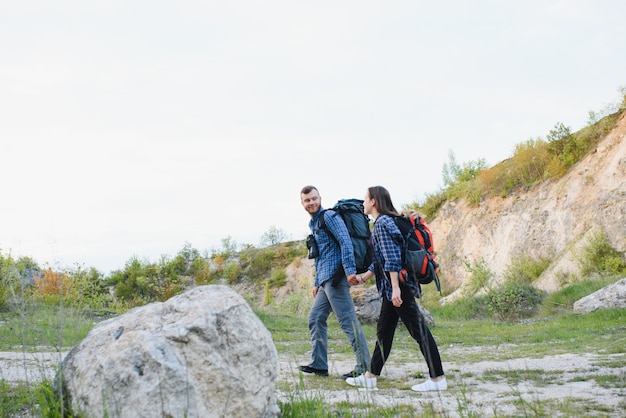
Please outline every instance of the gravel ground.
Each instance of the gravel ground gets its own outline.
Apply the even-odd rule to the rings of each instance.
[[[390,359],[378,381],[378,391],[362,391],[342,383],[341,374],[351,370],[353,363],[349,360],[332,361],[329,378],[303,375],[304,385],[299,385],[301,376],[297,369],[299,363],[282,355],[279,359],[278,388],[295,388],[276,392],[279,400],[286,401],[320,395],[328,403],[345,402],[355,403],[368,402],[378,405],[392,406],[408,404],[435,411],[443,416],[496,416],[543,415],[532,410],[542,405],[564,411],[562,416],[568,416],[567,405],[586,405],[586,409],[575,409],[589,412],[589,416],[599,416],[619,417],[626,416],[626,366],[614,367],[624,361],[624,355],[561,354],[539,358],[520,358],[503,361],[486,361],[462,363],[443,362],[448,378],[448,390],[441,393],[417,393],[410,390],[411,386],[422,381],[412,376],[427,374],[424,362],[396,364]],[[67,353],[49,353],[0,352],[0,377],[7,382],[38,381],[44,377],[51,380],[54,376],[56,366]],[[599,384],[604,376],[614,376],[613,382],[605,385]],[[522,375],[519,379],[511,380],[510,375]],[[448,349],[445,356],[450,357],[455,353]],[[532,379],[524,379],[524,373],[532,375]],[[521,407],[525,400],[526,410]]]
[[[624,355],[610,356],[562,354],[537,358],[520,358],[504,361],[484,361],[469,363],[444,362],[448,383],[448,390],[438,393],[418,393],[410,390],[411,386],[424,381],[410,376],[427,375],[427,369],[424,362],[398,364],[388,361],[378,382],[378,391],[364,391],[348,386],[338,390],[336,384],[329,385],[336,390],[324,390],[323,378],[310,375],[303,376],[314,388],[307,395],[320,395],[328,402],[347,402],[370,401],[377,405],[392,406],[402,404],[410,404],[435,411],[443,416],[543,416],[531,408],[551,405],[550,411],[561,410],[564,416],[571,416],[567,405],[588,405],[575,411],[587,411],[585,416],[599,416],[621,417],[626,416],[626,367],[615,367],[615,362],[624,361]],[[280,359],[279,379],[297,383],[299,376],[296,362]],[[332,362],[330,379],[342,380],[341,374],[351,370],[352,361]],[[614,376],[619,383],[610,383],[604,387],[597,383],[595,377]],[[290,393],[279,393],[279,399],[290,400]],[[533,378],[524,381],[524,374],[530,374]],[[510,375],[523,377],[514,380],[510,379]],[[523,408],[522,398],[526,403],[526,413]],[[606,367],[601,364],[609,364],[613,367]]]

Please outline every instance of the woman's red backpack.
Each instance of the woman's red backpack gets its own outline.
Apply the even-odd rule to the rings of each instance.
[[[420,285],[435,282],[438,291],[441,293],[440,281],[437,275],[439,268],[434,252],[434,240],[430,229],[424,219],[417,215],[412,214],[409,216],[398,216],[393,218],[404,238],[404,242],[402,252],[402,263],[403,269],[400,273],[400,281],[411,281],[418,285],[419,290]],[[417,294],[421,297],[421,291]]]

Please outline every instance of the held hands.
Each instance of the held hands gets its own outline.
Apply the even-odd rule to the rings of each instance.
[[[365,277],[367,276],[369,272],[367,272],[360,276],[358,276],[355,274],[349,275],[347,278],[348,282],[352,285],[358,285],[363,284],[367,281],[369,277]]]
[[[351,286],[352,285],[356,285],[361,284],[361,282],[359,278],[356,274],[352,274],[348,276],[347,279]]]

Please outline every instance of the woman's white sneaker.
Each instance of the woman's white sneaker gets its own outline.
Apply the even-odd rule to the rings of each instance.
[[[377,387],[377,378],[375,377],[368,378],[363,374],[356,377],[350,377],[346,379],[346,383],[352,386],[363,387],[363,388],[374,389]]]
[[[440,380],[435,382],[429,379],[422,383],[412,386],[412,390],[417,392],[436,391],[441,391],[447,389],[447,382],[445,377]]]

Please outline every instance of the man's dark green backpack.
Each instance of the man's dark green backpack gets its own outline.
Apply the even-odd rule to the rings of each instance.
[[[369,217],[364,212],[363,200],[355,199],[341,199],[330,209],[340,215],[346,226],[353,245],[357,274],[365,273],[373,260],[373,252],[371,244],[371,234]],[[324,213],[320,217],[320,228],[326,228]],[[330,235],[337,243],[337,239],[331,234]]]

